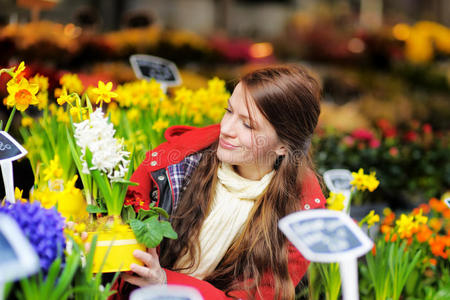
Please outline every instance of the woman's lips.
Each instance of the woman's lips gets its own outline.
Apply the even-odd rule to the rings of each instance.
[[[219,144],[222,148],[230,150],[233,150],[238,148],[238,146],[233,145],[227,142],[221,138],[219,140]]]

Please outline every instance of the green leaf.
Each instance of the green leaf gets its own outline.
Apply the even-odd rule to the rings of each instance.
[[[136,236],[137,241],[142,244],[149,248],[154,248],[158,246],[164,237],[173,238],[178,237],[171,227],[170,223],[166,221],[160,222],[157,216],[153,216],[143,221],[135,219],[130,221],[130,225],[132,229]]]
[[[134,210],[133,206],[129,205],[125,205],[123,209],[122,208],[122,213],[121,215],[123,222],[127,223],[131,220],[136,218],[136,214]]]
[[[87,212],[92,213],[105,213],[108,211],[104,208],[102,208],[98,206],[94,205],[87,205],[87,209],[86,207]]]
[[[143,221],[145,218],[154,216],[158,216],[158,214],[155,210],[151,208],[152,209],[147,210],[141,209],[138,211],[137,219]]]

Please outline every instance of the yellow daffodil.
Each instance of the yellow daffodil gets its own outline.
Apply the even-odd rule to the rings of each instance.
[[[33,123],[33,118],[26,116],[22,118],[21,122],[21,126],[24,127],[31,127]]]
[[[356,174],[356,172],[352,172],[353,180],[349,183],[354,186],[359,190],[365,190],[365,186],[364,184],[365,180],[365,176],[364,171],[361,167]]]
[[[74,74],[68,73],[63,75],[60,79],[60,84],[67,89],[69,93],[75,93],[80,94],[84,89],[83,85],[77,74]]]
[[[141,111],[139,109],[135,108],[131,108],[126,114],[128,119],[131,120],[139,120],[141,113]]]
[[[50,164],[43,171],[44,177],[44,181],[52,180],[55,179],[59,179],[62,177],[63,171],[60,164],[60,160],[58,155],[55,155],[54,159],[50,161]]]
[[[169,125],[169,121],[165,120],[164,120],[160,118],[152,125],[152,129],[158,132],[160,132],[164,129],[166,129]]]
[[[396,225],[398,229],[398,233],[399,233],[401,238],[408,238],[412,236],[412,231],[414,228],[414,217],[412,216],[408,216],[404,214],[402,214],[400,218],[396,221]]]
[[[36,95],[40,87],[36,84],[30,84],[27,79],[23,78],[19,82],[7,86],[7,90],[9,95],[7,99],[7,105],[11,107],[14,106],[20,111],[25,111],[30,105],[34,105],[40,103],[36,96]]]
[[[42,91],[47,91],[49,85],[48,78],[39,74],[36,74],[35,76],[30,79],[30,83],[37,84],[39,85],[39,89],[42,93]]]
[[[113,86],[112,82],[108,82],[107,84],[103,83],[103,81],[99,81],[98,83],[98,87],[93,89],[92,92],[98,96],[96,102],[96,104],[104,102],[109,103],[111,100],[111,98],[115,98],[119,95],[116,93],[111,91]]]
[[[367,188],[370,192],[372,192],[378,187],[380,183],[376,178],[375,176],[376,174],[375,172],[371,172],[370,175],[369,175],[365,177],[365,181],[364,183]]]
[[[420,209],[418,215],[417,213],[414,217],[415,221],[419,224],[426,224],[428,220],[428,217],[427,216],[423,216],[422,213],[423,213],[422,209]]]
[[[70,122],[70,120],[69,116],[65,111],[63,107],[58,107],[55,114],[56,116],[57,121],[66,124]]]
[[[70,104],[71,104],[74,99],[72,95],[67,93],[67,89],[64,87],[63,87],[59,96],[57,99],[57,103],[60,105],[62,105],[66,103],[66,102]]]
[[[8,83],[7,84],[7,85],[14,84],[20,81],[23,77],[23,72],[25,69],[25,64],[23,61],[18,65],[20,66],[17,66],[16,70],[11,73],[13,74],[10,74],[12,77]]]
[[[46,91],[39,91],[37,95],[37,98],[39,102],[38,105],[37,104],[39,110],[43,110],[48,104],[48,92]]]
[[[225,81],[218,79],[220,78],[215,77],[214,78],[208,81],[208,90],[209,90],[214,93],[221,93],[225,92]]]
[[[333,210],[342,211],[344,208],[344,203],[345,197],[342,193],[338,193],[330,192],[330,194],[328,198],[326,199],[327,207],[328,209]]]
[[[182,87],[175,92],[175,102],[181,103],[184,104],[188,104],[190,103],[192,99],[193,93],[192,91],[184,87]]]
[[[14,197],[17,202],[21,202],[23,203],[27,202],[27,200],[23,198],[22,199],[23,190],[21,190],[17,187],[15,187]]]
[[[374,210],[371,210],[368,216],[367,220],[368,228],[369,228],[375,224],[376,223],[380,221],[380,218],[378,214],[375,214]]]

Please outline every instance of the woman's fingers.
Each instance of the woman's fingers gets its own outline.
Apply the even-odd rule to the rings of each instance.
[[[148,283],[145,279],[144,279],[140,277],[134,276],[127,274],[122,273],[121,275],[120,275],[122,279],[131,284],[136,286],[143,287],[149,284]]]
[[[153,263],[153,256],[149,253],[139,250],[134,250],[133,255],[136,258],[142,261],[146,266],[151,267],[152,267]]]
[[[138,275],[147,279],[153,279],[150,277],[153,277],[151,273],[152,273],[151,269],[147,267],[142,266],[135,264],[131,264],[130,269],[131,267],[131,271],[132,271]]]

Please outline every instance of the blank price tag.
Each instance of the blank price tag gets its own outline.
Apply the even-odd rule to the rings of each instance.
[[[4,283],[9,281],[13,281],[30,275],[37,272],[39,269],[39,258],[27,239],[23,234],[22,231],[17,224],[14,219],[13,219],[7,215],[0,213],[0,283]]]
[[[203,298],[197,290],[191,287],[178,285],[174,285],[158,286],[155,285],[147,287],[138,289],[132,292],[130,296],[130,300],[193,300],[203,300]]]
[[[137,78],[151,80],[149,79],[154,78],[157,82],[161,83],[165,87],[172,86],[176,86],[181,84],[181,77],[177,68],[175,64],[171,61],[154,56],[148,55],[141,55],[137,54],[130,57],[130,62],[132,66],[133,70],[137,77]]]

